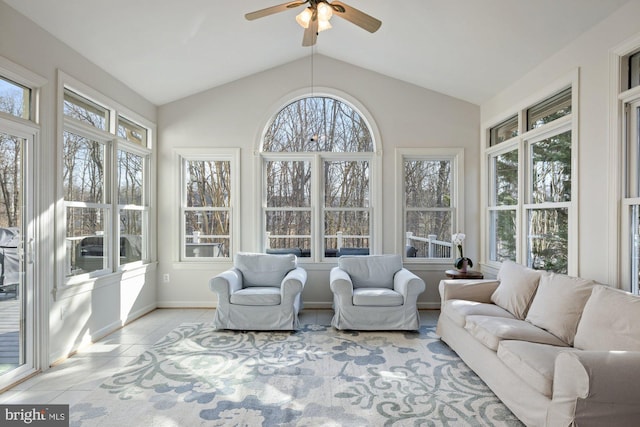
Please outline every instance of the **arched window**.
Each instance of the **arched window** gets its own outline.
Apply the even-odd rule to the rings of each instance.
[[[314,261],[347,253],[366,254],[373,252],[374,194],[372,187],[375,165],[375,155],[373,135],[367,122],[355,108],[343,101],[328,96],[314,96],[299,99],[285,106],[273,118],[264,134],[261,151],[263,180],[262,220],[265,251],[273,253],[291,252]]]

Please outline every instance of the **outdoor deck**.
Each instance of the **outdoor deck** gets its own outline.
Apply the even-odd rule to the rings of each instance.
[[[10,294],[0,293],[0,375],[19,366],[20,352],[20,300],[16,298],[14,294]]]

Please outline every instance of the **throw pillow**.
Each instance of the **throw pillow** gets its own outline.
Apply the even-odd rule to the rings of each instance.
[[[502,265],[497,277],[500,282],[500,284],[494,292],[491,297],[492,302],[508,311],[520,320],[524,320],[531,301],[535,293],[542,273],[511,261],[507,260],[502,262]]]
[[[640,297],[623,291],[602,285],[596,285],[593,290],[591,295],[586,304],[578,326],[574,342],[574,347],[585,350],[608,351],[640,351]]]
[[[558,274],[550,273],[542,276],[525,320],[536,326],[546,330],[570,345],[573,345],[576,329],[586,303],[590,296],[595,283],[590,280]]]

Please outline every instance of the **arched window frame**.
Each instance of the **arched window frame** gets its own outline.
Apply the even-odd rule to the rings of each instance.
[[[361,103],[349,94],[330,88],[315,88],[311,94],[308,90],[300,90],[285,96],[275,103],[263,120],[263,125],[257,139],[257,147],[255,153],[256,186],[260,191],[256,192],[258,211],[256,229],[259,230],[260,240],[257,244],[258,250],[266,252],[268,248],[265,219],[267,209],[266,196],[267,185],[265,173],[266,161],[309,161],[312,170],[311,185],[311,199],[309,209],[311,213],[311,257],[300,257],[299,262],[307,263],[335,262],[335,258],[325,256],[324,241],[325,235],[323,221],[325,211],[322,181],[322,164],[326,161],[338,161],[360,160],[369,162],[370,197],[369,204],[370,225],[369,242],[369,253],[374,254],[382,253],[382,182],[381,171],[382,159],[381,138],[373,117]],[[263,147],[264,138],[275,117],[288,105],[308,97],[329,97],[346,104],[358,113],[367,125],[371,135],[373,150],[368,152],[264,152]]]

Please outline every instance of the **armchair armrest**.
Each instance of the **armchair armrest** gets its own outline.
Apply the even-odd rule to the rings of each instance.
[[[558,355],[555,362],[553,399],[547,415],[547,425],[554,426],[578,425],[583,426],[600,425],[635,426],[640,418],[640,409],[637,398],[640,393],[640,352],[624,351],[579,351],[575,352],[565,352]]]
[[[408,298],[416,299],[426,288],[424,281],[418,276],[407,269],[403,268],[394,275],[394,290],[402,295],[406,304]]]
[[[307,279],[307,271],[300,267],[296,267],[296,268],[287,273],[283,279],[280,288],[282,304],[290,305],[297,295],[302,292]]]
[[[222,300],[229,301],[230,295],[242,288],[243,277],[241,272],[236,268],[232,268],[221,273],[210,279],[209,283],[210,291],[218,293],[218,300]]]
[[[341,305],[353,305],[353,283],[348,273],[338,267],[334,267],[330,272],[330,288],[332,292],[338,299]]]
[[[489,279],[484,280],[441,280],[439,286],[439,291],[442,303],[451,299],[459,299],[484,303],[488,303],[491,302],[491,296],[498,286],[500,281]]]

